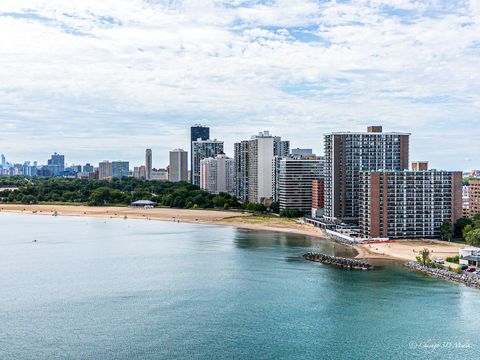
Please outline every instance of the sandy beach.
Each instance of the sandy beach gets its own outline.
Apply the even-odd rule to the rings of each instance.
[[[301,224],[295,219],[282,218],[275,216],[255,216],[251,214],[232,211],[201,210],[187,209],[157,208],[150,209],[122,207],[100,207],[61,205],[38,205],[0,204],[0,212],[8,212],[27,213],[40,215],[77,216],[86,216],[108,218],[140,219],[194,223],[229,226],[246,229],[272,231],[292,233],[328,239],[326,233],[321,229],[309,224]],[[431,253],[431,258],[444,258],[458,255],[458,250],[466,245],[432,240],[400,240],[395,242],[353,246],[358,252],[357,258],[366,259],[393,259],[405,261],[415,260],[415,258],[423,248],[428,248]]]
[[[391,243],[381,243],[365,245],[364,244],[357,246],[370,253],[388,256],[398,259],[408,261],[416,260],[416,257],[422,249],[427,248],[430,250],[430,256],[432,259],[437,258],[441,258],[445,260],[448,257],[453,257],[459,255],[459,250],[467,245],[442,241],[436,240],[399,240]],[[452,264],[452,266],[457,266],[457,264]]]
[[[290,219],[273,216],[253,216],[252,214],[232,211],[201,210],[187,209],[159,208],[148,209],[140,208],[118,207],[100,207],[61,205],[32,205],[10,204],[0,204],[0,212],[5,212],[28,213],[40,215],[54,215],[55,213],[59,216],[84,216],[108,218],[139,219],[157,220],[164,221],[178,221],[182,222],[229,226],[247,229],[286,232],[318,237],[326,238],[324,231],[309,224],[301,224],[297,223],[296,219]]]

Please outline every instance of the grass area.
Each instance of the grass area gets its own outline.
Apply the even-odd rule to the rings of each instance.
[[[234,216],[226,218],[222,221],[229,222],[239,222],[253,224],[282,224],[287,225],[296,224],[297,219],[293,218],[284,218],[271,214],[254,214],[250,216]]]

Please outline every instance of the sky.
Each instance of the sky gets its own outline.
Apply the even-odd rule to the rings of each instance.
[[[0,2],[0,151],[11,161],[37,160],[44,163],[54,151],[65,154],[67,163],[96,163],[102,160],[130,160],[131,166],[143,164],[145,148],[153,149],[153,167],[166,167],[169,150],[176,148],[189,149],[189,127],[197,123],[211,126],[211,138],[224,140],[227,155],[233,156],[233,143],[264,130],[291,141],[291,147],[310,147],[320,156],[323,152],[323,134],[334,131],[362,131],[369,125],[383,125],[385,131],[412,132],[410,160],[429,160],[434,168],[453,170],[480,168],[480,0],[461,1],[359,0],[355,1],[267,0],[16,0]]]

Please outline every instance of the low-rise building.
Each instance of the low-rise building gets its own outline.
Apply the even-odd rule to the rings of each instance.
[[[476,267],[480,265],[480,248],[474,247],[466,247],[459,250],[459,263],[462,265],[474,266]]]
[[[152,169],[151,174],[151,180],[164,181],[168,181],[168,173],[167,169]]]

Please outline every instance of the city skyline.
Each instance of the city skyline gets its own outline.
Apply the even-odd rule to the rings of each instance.
[[[319,3],[307,0],[234,2],[210,1],[106,1],[99,3],[92,1],[55,2],[23,0],[0,4],[0,23],[4,33],[0,59],[2,72],[0,114],[2,120],[1,151],[13,160],[45,158],[54,151],[65,153],[73,164],[85,161],[98,162],[104,159],[128,159],[134,164],[141,164],[145,147],[157,154],[155,165],[168,164],[168,152],[177,147],[188,149],[188,126],[199,122],[215,129],[215,137],[226,142],[225,153],[232,155],[235,140],[265,129],[292,140],[292,147],[311,148],[319,155],[323,146],[323,134],[336,130],[362,129],[369,124],[382,124],[386,130],[412,131],[411,159],[428,159],[434,168],[467,170],[480,167],[477,156],[480,142],[480,82],[476,66],[480,61],[480,7],[476,1],[394,1]]]
[[[141,148],[140,154],[135,153],[131,158],[127,158],[115,157],[115,154],[110,158],[100,155],[96,155],[95,160],[87,159],[80,156],[77,160],[73,161],[69,151],[58,150],[52,150],[42,157],[19,159],[12,159],[11,154],[4,151],[0,147],[0,154],[4,155],[8,163],[13,164],[23,164],[26,162],[36,162],[40,165],[48,165],[48,159],[52,154],[59,153],[65,156],[65,165],[69,166],[91,164],[97,164],[103,161],[108,160],[112,161],[122,159],[130,163],[131,167],[145,165],[145,152],[148,150],[154,153],[152,164],[152,168],[159,169],[163,169],[167,167],[169,163],[169,152],[173,149],[190,147],[189,137],[191,137],[189,125],[183,131],[187,133],[187,137],[182,144],[189,144],[187,145],[177,145],[167,150],[165,154],[160,152],[153,146]],[[475,157],[468,162],[472,166],[465,168],[460,168],[454,165],[448,168],[444,168],[434,165],[439,163],[434,161],[421,154],[412,156],[417,144],[414,142],[410,144],[410,162],[421,162],[428,161],[430,168],[441,170],[453,170],[465,172],[469,172],[473,170],[480,169],[480,160],[478,156]],[[234,153],[234,144],[241,140],[237,139],[232,143],[228,143],[221,138],[213,140],[224,141],[224,153],[229,156],[233,157]],[[308,144],[304,147],[298,146],[290,146],[291,150],[300,149],[312,150],[312,152],[320,156],[324,156],[324,147],[315,151],[316,148]],[[330,133],[350,133],[363,132],[364,128],[358,128],[344,130],[332,129]],[[248,134],[242,134],[243,138],[255,136],[259,131]],[[415,131],[409,130],[413,132],[410,135],[411,139],[416,139]],[[384,130],[388,131],[399,132],[394,128]],[[324,143],[324,137],[327,133],[321,135],[323,145]],[[188,170],[190,171],[190,158],[191,154],[189,152],[189,166]],[[295,139],[291,139],[291,143],[296,144]],[[383,126],[379,123],[378,126]],[[271,132],[270,130],[265,130]]]

